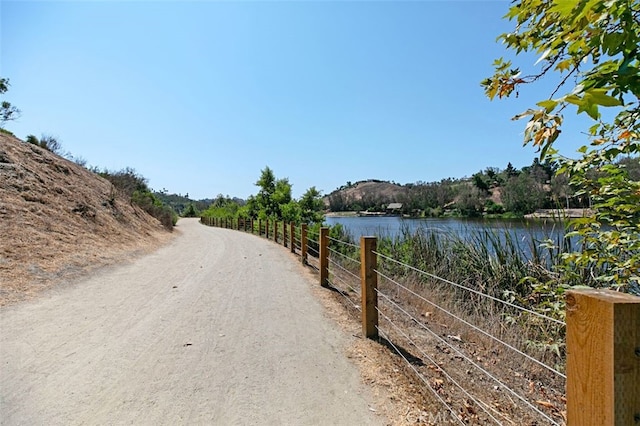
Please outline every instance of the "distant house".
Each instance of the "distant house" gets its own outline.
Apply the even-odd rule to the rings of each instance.
[[[387,214],[400,214],[402,210],[403,204],[401,203],[391,203],[387,205],[386,210]]]

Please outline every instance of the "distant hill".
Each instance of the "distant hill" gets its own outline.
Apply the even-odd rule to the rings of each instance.
[[[365,181],[361,181],[341,187],[323,198],[325,206],[331,210],[336,211],[342,210],[340,206],[358,204],[360,203],[368,205],[374,204],[379,205],[386,205],[390,203],[401,202],[407,193],[407,188],[397,184],[379,180],[370,179]]]
[[[86,169],[45,149],[5,134],[0,135],[0,305],[22,299],[54,284],[100,266],[127,258],[134,252],[145,250],[164,241],[170,235],[159,222],[118,193],[109,181]]]

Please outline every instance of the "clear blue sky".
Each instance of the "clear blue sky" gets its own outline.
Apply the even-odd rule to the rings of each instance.
[[[289,178],[296,198],[313,185],[326,194],[347,182],[373,178],[405,183],[468,176],[489,166],[503,168],[511,161],[516,168],[530,164],[536,154],[531,147],[522,147],[523,122],[512,122],[510,118],[551,93],[544,85],[524,89],[518,99],[489,102],[478,82],[492,73],[492,60],[507,55],[495,38],[513,26],[502,18],[508,9],[509,1],[182,1],[4,1],[0,2],[1,38],[0,75],[10,79],[11,87],[5,98],[23,111],[20,119],[5,126],[21,138],[44,133],[58,137],[65,150],[95,166],[116,170],[130,166],[148,179],[151,187],[200,199],[222,194],[244,198],[257,192],[256,182],[265,165],[273,169],[277,178]],[[565,134],[559,147],[573,153],[583,138]],[[523,57],[524,66],[533,66],[535,57]]]

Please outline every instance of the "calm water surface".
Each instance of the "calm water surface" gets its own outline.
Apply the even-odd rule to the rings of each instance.
[[[565,232],[564,223],[556,221],[527,220],[483,219],[437,218],[406,218],[386,216],[382,217],[325,217],[325,223],[329,225],[341,224],[357,242],[362,235],[372,235],[392,238],[400,235],[404,231],[414,233],[420,229],[439,232],[445,235],[454,234],[464,238],[483,230],[493,230],[499,235],[509,234],[517,238],[521,243],[540,242],[549,238],[555,241],[563,236]]]

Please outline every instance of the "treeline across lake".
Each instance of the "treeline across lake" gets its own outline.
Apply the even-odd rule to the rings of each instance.
[[[349,183],[327,196],[328,207],[333,212],[356,211],[379,212],[389,211],[389,205],[402,205],[391,210],[399,214],[430,217],[451,216],[476,217],[485,216],[520,217],[540,209],[577,208],[591,208],[589,196],[570,185],[569,180],[565,174],[557,174],[557,165],[552,162],[541,162],[536,158],[530,166],[517,169],[510,163],[503,169],[489,167],[474,174],[469,178],[447,178],[437,182],[418,182],[398,186],[392,191],[387,188],[382,191],[357,191],[357,187],[360,183],[353,184]],[[626,157],[618,160],[633,180],[640,180],[640,163],[637,158]]]

